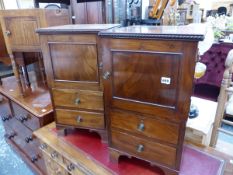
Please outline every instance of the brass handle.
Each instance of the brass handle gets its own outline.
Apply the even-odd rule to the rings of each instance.
[[[13,138],[17,135],[16,132],[12,132],[9,134],[5,134],[5,137],[9,138],[7,139],[12,139]]]
[[[6,33],[5,34],[8,36],[12,35],[10,34],[12,33],[8,30],[4,32]]]
[[[75,101],[76,106],[77,105],[81,103],[80,97],[79,99],[78,97]]]
[[[19,116],[18,120],[19,119],[21,123],[23,123],[28,120],[28,117],[26,116],[20,115],[22,116]]]
[[[47,149],[47,146],[44,142],[41,146],[40,144],[40,147],[42,150]]]
[[[39,159],[38,155],[34,155],[36,156],[32,156],[31,159],[32,163],[36,163],[34,162],[38,161],[38,157]]]
[[[141,153],[142,152],[144,151],[144,145],[141,145],[141,144],[137,146],[137,152]]]
[[[51,156],[54,160],[54,158],[58,157],[58,153],[54,151],[55,152],[51,153]]]
[[[74,163],[73,165],[72,163],[67,166],[68,171],[71,171],[75,169]]]
[[[78,122],[76,123],[81,123],[83,120],[81,116],[77,116],[76,121]]]
[[[5,121],[10,120],[11,116],[9,115],[5,116],[3,116],[1,117],[3,122],[7,122]]]
[[[142,133],[145,129],[145,127],[144,123],[141,122],[138,126],[137,128],[139,132],[140,130]]]
[[[25,142],[28,143],[31,141],[33,141],[33,140],[32,136],[27,137],[25,138]]]
[[[108,71],[104,73],[103,78],[104,79],[106,80],[109,79],[110,75],[111,75],[110,72],[109,73]]]

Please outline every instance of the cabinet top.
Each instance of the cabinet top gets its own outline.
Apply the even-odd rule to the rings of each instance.
[[[204,24],[189,24],[191,25],[181,26],[131,26],[127,27],[115,28],[109,30],[101,31],[98,36],[104,37],[119,38],[124,38],[145,39],[161,39],[174,40],[195,41],[200,41],[204,40],[204,38],[206,31],[206,25]]]
[[[36,31],[37,33],[42,34],[53,34],[76,33],[97,33],[103,30],[106,30],[111,29],[116,27],[120,27],[120,25],[118,24],[79,24],[75,25],[67,25],[44,28],[41,28]]]

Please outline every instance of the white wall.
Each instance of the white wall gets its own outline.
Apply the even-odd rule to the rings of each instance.
[[[34,1],[32,0],[3,0],[5,7],[5,9],[15,9],[22,8],[20,9],[34,8]]]
[[[5,8],[6,9],[18,9],[17,1],[15,0],[3,0]]]

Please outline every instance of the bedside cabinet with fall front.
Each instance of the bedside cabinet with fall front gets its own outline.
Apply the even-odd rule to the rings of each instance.
[[[194,72],[197,53],[197,45],[199,41],[205,39],[201,29],[194,26],[167,27],[169,26],[133,26],[124,28],[116,28],[109,30],[100,32],[101,42],[101,50],[103,65],[103,76],[105,112],[109,137],[109,149],[111,161],[118,161],[118,157],[121,155],[133,156],[149,162],[162,168],[167,175],[174,175],[179,173],[186,121],[187,121],[193,87]]]
[[[102,82],[102,61],[98,55],[99,41],[98,32],[104,30],[119,26],[115,24],[92,24],[90,25],[68,25],[57,27],[44,28],[37,31],[40,35],[40,37],[48,84],[50,88],[56,119],[56,124],[57,128],[83,128],[98,132],[101,136],[103,141],[107,141],[105,127]]]

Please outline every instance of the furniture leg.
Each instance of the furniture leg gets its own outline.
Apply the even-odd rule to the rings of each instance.
[[[122,154],[117,151],[109,148],[109,151],[110,161],[114,163],[118,163],[118,160],[121,155]]]
[[[25,84],[28,86],[30,86],[30,82],[28,73],[26,65],[23,65],[22,68],[22,72],[23,76],[25,79]]]
[[[19,88],[19,91],[20,95],[24,96],[23,88],[22,83],[20,77],[19,67],[18,64],[16,64],[15,58],[13,54],[8,55],[10,56],[12,64],[14,74],[16,78],[17,83]]]
[[[40,54],[38,56],[38,60],[40,72],[42,79],[43,82],[46,86],[47,81],[46,80],[45,68],[44,67],[43,57],[41,53],[37,53]]]

